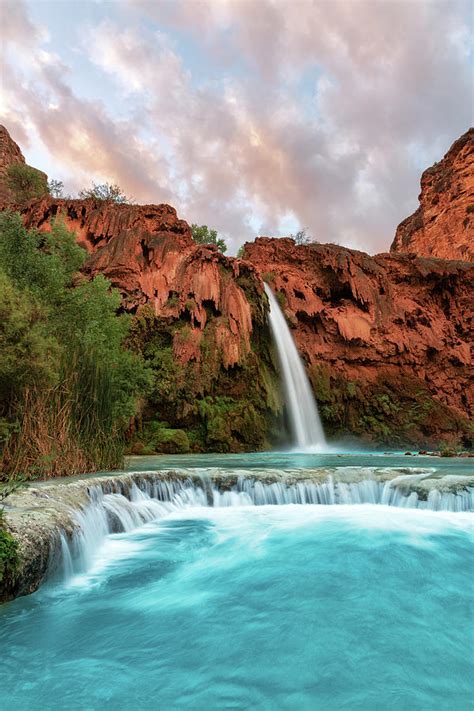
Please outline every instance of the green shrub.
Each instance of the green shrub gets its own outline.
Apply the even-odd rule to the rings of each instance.
[[[8,530],[6,530],[2,509],[0,509],[0,588],[6,588],[6,582],[11,581],[18,567],[18,544]]]
[[[198,226],[197,224],[192,224],[191,227],[193,239],[199,244],[212,244],[216,245],[221,253],[225,253],[227,250],[227,246],[224,239],[218,238],[217,231],[212,229],[209,229],[207,225]]]
[[[190,442],[187,434],[183,429],[171,428],[167,422],[159,421],[154,420],[146,423],[141,434],[141,439],[138,447],[134,444],[132,450],[135,453],[145,454],[154,452],[165,453],[186,453],[190,451]]]
[[[280,291],[275,291],[275,296],[279,304],[281,309],[284,309],[286,305],[286,297],[284,292]]]
[[[7,186],[15,202],[21,205],[33,198],[38,198],[48,194],[49,190],[46,176],[36,169],[24,164],[15,164],[9,166],[7,170]]]
[[[70,474],[120,465],[123,447],[123,434],[136,410],[137,401],[151,387],[151,376],[141,357],[123,347],[129,332],[130,316],[117,314],[121,297],[102,276],[76,284],[75,276],[86,254],[75,242],[74,236],[60,223],[54,224],[51,233],[46,235],[24,229],[20,216],[6,211],[0,215],[0,421],[3,440],[2,468],[5,476],[16,472],[50,474]]]
[[[130,199],[125,195],[117,184],[112,184],[108,183],[100,184],[93,183],[91,188],[81,189],[78,194],[80,199],[90,199],[101,202],[109,202],[119,204],[130,204]]]

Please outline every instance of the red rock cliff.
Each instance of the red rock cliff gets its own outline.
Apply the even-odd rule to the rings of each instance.
[[[442,160],[424,172],[421,179],[420,207],[399,225],[391,248],[391,252],[410,252],[422,256],[429,256],[447,259],[457,259],[474,261],[474,128],[471,128],[453,144]]]
[[[334,434],[350,432],[378,441],[436,443],[443,439],[467,442],[473,411],[472,370],[471,357],[473,264],[396,253],[418,249],[423,253],[468,255],[470,227],[467,197],[472,189],[472,131],[455,143],[443,162],[424,173],[419,227],[413,215],[399,227],[391,254],[374,256],[332,245],[297,246],[291,239],[260,238],[246,246],[243,261],[224,257],[213,246],[198,246],[192,239],[189,227],[169,205],[120,205],[102,202],[45,198],[31,202],[23,208],[24,225],[49,232],[52,219],[61,217],[88,254],[84,269],[86,275],[104,274],[122,294],[123,308],[132,313],[150,308],[155,318],[149,338],[153,346],[151,356],[164,363],[172,353],[171,370],[166,372],[173,387],[161,390],[152,415],[188,429],[203,421],[207,429],[206,447],[213,448],[261,446],[266,436],[265,412],[278,407],[272,392],[261,275],[278,292],[312,381],[327,429]],[[20,159],[17,153],[10,151],[15,161]]]
[[[257,288],[262,289],[251,266],[220,254],[215,246],[199,246],[193,241],[189,225],[177,217],[175,209],[168,205],[125,205],[84,200],[61,200],[47,197],[30,203],[23,211],[25,227],[49,231],[52,219],[61,219],[77,237],[77,241],[90,254],[82,270],[89,275],[103,274],[122,293],[124,310],[135,312],[139,306],[147,304],[152,306],[156,316],[172,319],[185,315],[190,325],[185,341],[178,332],[175,337],[174,350],[176,358],[182,362],[199,359],[202,335],[208,319],[208,310],[217,319],[215,336],[217,348],[222,352],[222,363],[226,369],[242,362],[249,353],[252,328],[251,308],[243,290],[236,281],[241,275],[253,279]]]
[[[474,278],[474,264],[419,258],[409,255],[384,254],[373,257],[334,245],[296,246],[292,239],[260,238],[245,246],[245,255],[260,271],[280,297],[299,349],[305,360],[326,420],[339,420],[339,431],[346,425],[348,429],[362,433],[364,429],[379,428],[384,419],[396,421],[420,439],[429,435],[429,428],[436,437],[449,420],[453,433],[473,416],[472,365],[470,347],[473,341],[471,288]],[[404,422],[404,407],[412,409],[410,422]],[[420,416],[424,406],[431,415],[426,419]]]

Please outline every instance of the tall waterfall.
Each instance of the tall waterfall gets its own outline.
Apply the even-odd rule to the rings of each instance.
[[[274,295],[269,286],[265,283],[264,287],[270,303],[269,321],[272,334],[276,344],[281,371],[292,436],[292,443],[298,450],[317,449],[322,449],[327,445],[317,407],[305,369],[284,316]]]

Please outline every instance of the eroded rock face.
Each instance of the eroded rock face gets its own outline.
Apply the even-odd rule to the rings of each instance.
[[[421,179],[420,207],[398,226],[395,238],[391,246],[391,252],[409,252],[423,256],[474,261],[474,128],[471,128],[453,144],[442,160],[425,171]]]
[[[326,428],[336,433],[353,432],[380,440],[390,430],[403,441],[439,441],[444,435],[469,438],[469,420],[473,415],[472,363],[470,349],[473,340],[471,287],[474,279],[474,264],[419,258],[409,255],[384,254],[373,257],[335,245],[297,246],[292,239],[260,238],[245,246],[245,255],[260,271],[280,297],[299,349],[307,364]]]
[[[190,323],[184,338],[182,332],[177,332],[173,344],[174,355],[182,364],[192,360],[199,361],[202,335],[210,316],[220,318],[216,332],[216,345],[222,352],[222,361],[225,369],[241,363],[249,353],[252,328],[252,316],[249,302],[238,282],[240,275],[249,278],[261,291],[261,284],[255,274],[252,266],[220,254],[215,246],[198,246],[192,238],[189,225],[177,217],[176,210],[168,205],[122,205],[86,200],[64,200],[45,198],[31,203],[23,210],[25,226],[38,228],[42,231],[50,231],[52,219],[61,219],[77,237],[77,242],[90,254],[82,271],[89,275],[103,274],[121,293],[125,310],[135,313],[139,307],[150,304],[156,316],[172,320],[184,317]]]
[[[19,146],[13,140],[4,126],[0,125],[0,206],[4,207],[10,200],[10,194],[7,185],[7,170],[12,165],[21,164],[25,165],[25,159]]]
[[[24,225],[49,232],[53,219],[61,217],[88,254],[83,270],[87,276],[103,274],[122,294],[122,308],[135,316],[132,339],[156,371],[156,387],[145,408],[144,419],[154,425],[160,420],[166,427],[143,436],[136,453],[148,453],[146,447],[157,447],[158,435],[170,448],[179,442],[179,451],[259,449],[275,441],[281,405],[269,345],[262,277],[280,294],[299,349],[307,365],[327,433],[334,434],[352,433],[376,442],[437,446],[443,440],[469,444],[473,409],[471,369],[473,265],[465,261],[448,261],[399,253],[417,251],[420,255],[471,258],[473,129],[458,140],[441,162],[423,174],[419,210],[399,227],[391,253],[373,257],[335,245],[296,246],[291,239],[260,238],[246,247],[244,260],[224,257],[213,246],[200,246],[193,242],[189,226],[169,205],[122,205],[86,200],[38,199],[23,207]],[[6,161],[24,160],[18,147],[9,145]]]
[[[200,246],[192,238],[189,225],[178,217],[170,205],[122,205],[91,200],[62,200],[49,197],[30,202],[22,211],[25,227],[49,232],[54,219],[62,219],[88,254],[82,270],[87,277],[103,274],[122,295],[122,309],[134,315],[130,337],[131,345],[142,353],[155,374],[155,384],[139,418],[131,426],[130,434],[135,440],[132,451],[138,454],[156,451],[253,451],[269,446],[269,426],[281,413],[276,374],[271,358],[263,285],[253,265],[221,254],[214,245]]]

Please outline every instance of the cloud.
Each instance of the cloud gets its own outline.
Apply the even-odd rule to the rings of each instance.
[[[421,168],[440,158],[452,141],[470,125],[471,67],[468,52],[470,2],[384,0],[271,2],[165,0],[159,4],[135,0],[104,16],[100,22],[79,30],[78,47],[90,60],[91,81],[102,83],[115,98],[108,105],[78,97],[76,79],[63,55],[50,52],[47,33],[29,19],[24,5],[15,2],[15,15],[6,31],[11,40],[23,43],[27,32],[31,38],[31,65],[9,68],[5,82],[12,121],[23,113],[28,135],[37,134],[57,163],[66,165],[83,179],[93,177],[117,182],[138,200],[170,201],[188,221],[207,223],[227,235],[234,250],[259,228],[276,235],[289,224],[304,227],[319,241],[336,241],[372,252],[387,249],[399,221],[415,208]],[[127,106],[128,116],[118,119],[116,107]]]

